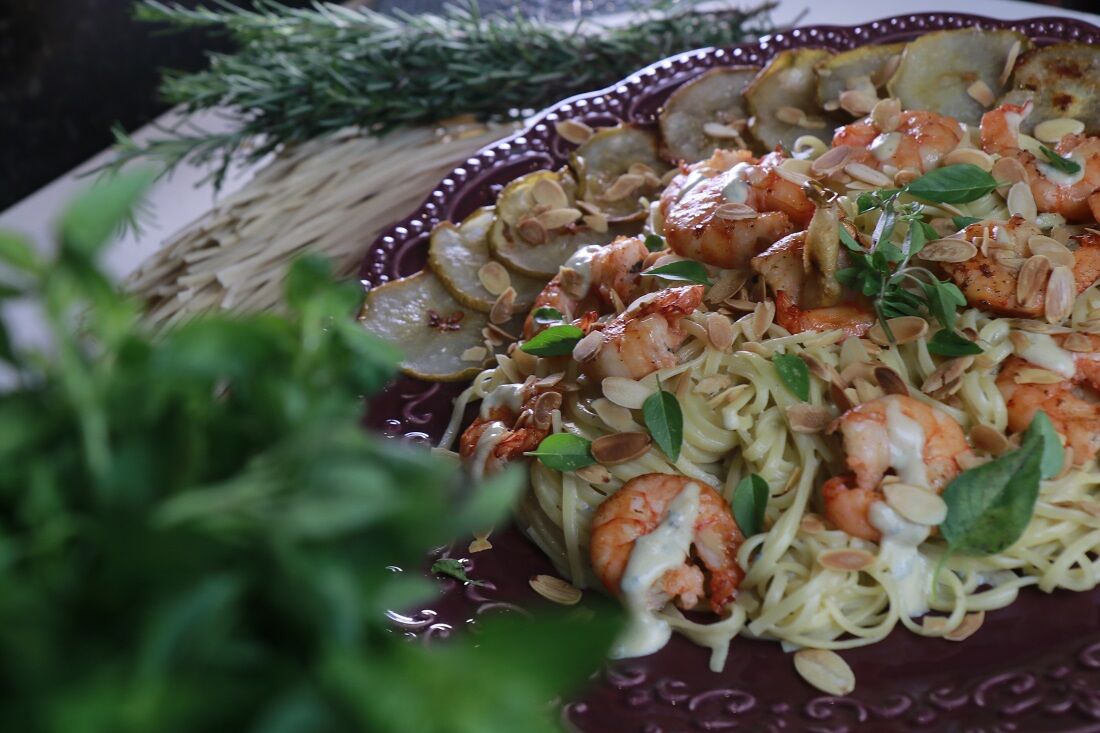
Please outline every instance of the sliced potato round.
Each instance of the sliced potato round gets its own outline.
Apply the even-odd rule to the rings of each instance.
[[[657,138],[653,133],[630,125],[600,129],[571,155],[570,162],[579,183],[578,197],[598,208],[611,221],[624,221],[644,218],[646,211],[639,199],[643,196],[653,197],[660,188],[660,178],[670,167],[659,155]]]
[[[793,147],[795,140],[804,135],[815,136],[830,144],[835,126],[826,118],[817,101],[817,77],[815,69],[832,55],[831,51],[820,49],[799,49],[781,52],[757,75],[744,92],[748,108],[752,116],[750,127],[752,133],[767,149],[774,149],[781,145],[789,149]]]
[[[576,183],[567,169],[556,171],[537,171],[512,181],[502,191],[498,199],[488,241],[491,255],[514,271],[545,280],[554,276],[560,267],[578,248],[590,244],[602,244],[612,241],[619,231],[596,232],[579,221],[563,227],[548,228],[532,220],[538,220],[541,216],[534,214],[548,204],[538,202],[536,195],[541,196],[544,201],[558,197],[558,201],[550,201],[559,209],[571,209],[575,207]]]
[[[1020,104],[1030,100],[1035,104],[1034,112],[1021,124],[1021,130],[1030,134],[1037,123],[1056,118],[1071,118],[1084,122],[1086,135],[1100,134],[1100,48],[1080,43],[1064,43],[1033,50],[1020,57],[1012,76],[1012,88],[1000,102]]]
[[[467,309],[460,305],[432,272],[425,270],[411,276],[373,288],[367,294],[365,311],[360,320],[367,330],[399,348],[404,356],[400,369],[406,374],[423,380],[447,382],[470,379],[480,371],[490,352],[485,347],[482,331],[490,322],[485,314]]]
[[[737,66],[711,69],[677,89],[669,98],[660,112],[659,121],[666,157],[674,161],[696,162],[710,157],[717,148],[745,147],[744,133],[740,134],[749,116],[742,95],[745,88],[760,70],[756,66]]]
[[[953,117],[964,123],[977,125],[981,117],[1006,90],[1006,83],[1001,82],[1012,49],[1018,42],[1021,50],[1026,50],[1029,42],[1025,35],[1014,31],[969,28],[931,33],[911,42],[904,51],[901,64],[888,84],[889,94],[899,99],[904,109],[927,110]]]
[[[883,88],[897,66],[905,47],[903,43],[864,46],[837,54],[827,59],[817,67],[817,96],[819,105],[826,109],[839,109],[840,96],[843,92],[857,90],[868,82],[876,89]]]
[[[545,281],[529,277],[517,272],[509,272],[489,257],[488,234],[494,220],[493,207],[485,207],[475,211],[459,225],[444,221],[432,230],[428,255],[429,266],[456,300],[464,306],[486,313],[490,311],[498,295],[486,288],[486,280],[493,284],[496,291],[501,291],[509,285],[516,290],[516,308],[529,309],[540,291],[545,285]],[[506,277],[495,281],[482,269],[495,267]]]

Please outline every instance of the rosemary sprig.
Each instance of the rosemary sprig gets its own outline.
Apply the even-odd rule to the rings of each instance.
[[[239,124],[233,133],[167,130],[165,137],[140,146],[120,130],[115,133],[120,152],[110,167],[118,168],[139,157],[157,160],[169,170],[184,160],[196,163],[219,162],[214,183],[221,183],[233,159],[257,160],[282,145],[303,141],[350,126],[377,135],[403,125],[428,123],[467,113],[484,118],[516,117],[574,93],[601,88],[662,57],[699,47],[732,45],[769,29],[768,12],[775,3],[766,3],[749,10],[696,11],[701,0],[642,0],[635,21],[623,27],[606,27],[592,21],[566,25],[526,18],[518,11],[505,15],[481,15],[475,0],[448,8],[440,15],[385,14],[322,2],[309,9],[291,9],[271,0],[256,0],[253,9],[241,9],[219,0],[209,8],[188,9],[174,3],[146,0],[137,9],[139,19],[184,27],[204,26],[220,29],[236,41],[239,50],[230,54],[211,54],[209,68],[193,74],[167,73],[159,90],[165,100],[192,113],[213,108],[227,109]]]

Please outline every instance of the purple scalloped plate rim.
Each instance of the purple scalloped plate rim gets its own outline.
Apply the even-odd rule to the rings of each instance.
[[[605,666],[584,691],[561,708],[566,728],[594,733],[668,733],[675,731],[808,731],[830,733],[853,731],[956,731],[1002,733],[1041,731],[1100,731],[1100,592],[1045,594],[1028,588],[1011,607],[987,614],[983,627],[963,644],[922,638],[900,628],[879,644],[842,653],[857,675],[857,690],[847,697],[824,696],[797,677],[788,655],[773,643],[735,640],[724,672],[710,673],[705,651],[680,638],[656,655]],[[781,49],[817,46],[841,50],[860,45],[910,39],[927,31],[975,26],[1017,29],[1039,43],[1070,41],[1100,43],[1100,28],[1076,19],[1045,17],[1005,21],[970,14],[925,13],[896,16],[854,26],[817,26],[797,28],[734,47],[687,52],[656,63],[603,90],[574,96],[538,113],[524,130],[482,149],[444,179],[415,212],[380,235],[368,251],[358,275],[366,288],[423,268],[428,233],[440,220],[458,220],[477,207],[492,202],[503,183],[532,170],[562,165],[572,146],[557,136],[552,124],[559,119],[580,119],[593,124],[611,124],[619,118],[646,125],[674,87],[716,65],[763,64]],[[493,549],[472,555],[456,545],[453,557],[467,557],[475,576],[488,582],[486,587],[463,586],[448,580],[433,607],[406,614],[390,614],[396,629],[427,644],[494,613],[524,613],[545,603],[527,586],[529,576],[554,570],[540,552],[513,527],[492,537]],[[460,385],[431,384],[402,376],[372,403],[368,425],[395,439],[424,445],[441,435]]]

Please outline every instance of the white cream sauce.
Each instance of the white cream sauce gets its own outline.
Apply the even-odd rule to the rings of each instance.
[[[670,503],[666,515],[654,530],[636,540],[620,584],[620,588],[628,615],[627,626],[610,650],[612,658],[625,658],[649,655],[663,648],[670,638],[672,630],[668,621],[659,617],[651,607],[652,588],[668,570],[679,567],[689,555],[694,527],[700,508],[700,486],[689,482]]]
[[[919,546],[929,535],[930,527],[910,522],[899,515],[884,502],[874,502],[869,511],[869,519],[872,525],[882,533],[879,555],[883,567],[887,569],[898,584],[900,612],[910,617],[922,615],[929,610],[928,599],[931,592],[932,573],[934,569],[928,559],[919,552]]]
[[[485,477],[486,465],[493,449],[509,431],[505,424],[499,421],[492,421],[485,429],[479,438],[471,468],[471,472],[474,479],[479,481]]]
[[[740,178],[736,178],[726,185],[723,191],[723,195],[727,201],[738,203],[744,203],[748,200],[749,190],[748,184]]]
[[[592,261],[599,252],[604,249],[605,245],[588,245],[578,249],[574,253],[565,263],[562,267],[574,269],[580,276],[584,285],[583,289],[586,293],[591,287],[591,271]]]
[[[1074,358],[1069,352],[1063,349],[1047,334],[1025,333],[1027,340],[1027,346],[1022,349],[1017,349],[1018,355],[1031,363],[1059,374],[1067,378],[1074,376],[1076,369]]]
[[[928,487],[927,473],[923,455],[925,435],[921,425],[903,413],[898,401],[890,399],[886,411],[887,438],[889,442],[890,462],[902,482],[921,487]]]
[[[524,400],[524,384],[501,384],[495,388],[483,398],[479,413],[481,418],[486,419],[491,416],[491,411],[495,408],[504,407],[517,414],[521,411]]]

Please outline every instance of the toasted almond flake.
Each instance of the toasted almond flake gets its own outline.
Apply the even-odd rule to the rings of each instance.
[[[964,356],[948,360],[940,364],[926,379],[922,385],[921,391],[927,394],[932,394],[945,390],[949,390],[959,384],[963,373],[974,363],[974,356]]]
[[[1037,207],[1030,187],[1027,183],[1020,181],[1012,185],[1009,190],[1006,201],[1008,212],[1014,216],[1021,216],[1028,221],[1033,221],[1037,215]]]
[[[840,548],[827,550],[818,554],[817,560],[820,565],[830,570],[847,571],[859,571],[871,566],[875,561],[875,556],[866,550],[854,548]]]
[[[591,138],[594,133],[593,128],[581,121],[568,119],[558,121],[555,125],[556,132],[563,138],[569,142],[578,145],[582,144]]]
[[[1040,123],[1035,126],[1033,133],[1036,138],[1042,142],[1049,143],[1057,143],[1067,135],[1078,135],[1084,132],[1085,126],[1082,121],[1070,118],[1055,118]]]
[[[879,186],[883,187],[890,186],[893,182],[892,178],[877,170],[865,164],[857,162],[849,162],[842,168],[846,173],[856,179],[873,186]]]
[[[612,475],[603,465],[597,464],[593,464],[576,470],[575,473],[577,477],[593,485],[605,485],[611,483],[612,479]]]
[[[973,445],[976,449],[989,453],[994,456],[999,456],[1009,448],[1008,438],[999,430],[985,423],[979,423],[970,432],[970,438]]]
[[[995,161],[991,172],[994,178],[1002,184],[997,190],[1003,193],[1007,192],[1010,186],[1014,185],[1015,183],[1028,181],[1028,174],[1022,163],[1014,157],[1004,157]]]
[[[943,499],[933,491],[901,482],[895,482],[883,486],[883,491],[887,504],[899,514],[909,521],[928,526],[935,526],[943,522],[947,514],[947,506]]]
[[[730,221],[758,218],[759,214],[756,210],[746,204],[734,202],[728,202],[718,206],[714,212],[714,217]]]
[[[488,354],[488,349],[483,346],[473,346],[464,350],[460,357],[462,361],[479,362],[484,361]]]
[[[862,117],[870,113],[878,101],[877,97],[862,90],[846,90],[839,95],[838,101],[839,107],[855,117]]]
[[[732,380],[727,374],[715,374],[703,378],[696,383],[693,391],[708,396],[712,396],[724,389],[730,386]]]
[[[876,103],[871,111],[871,122],[880,132],[891,132],[896,130],[900,124],[901,116],[901,106],[900,101],[896,98],[887,98]]]
[[[991,107],[997,98],[994,93],[987,83],[980,79],[974,82],[966,89],[969,96],[980,104],[985,108]]]
[[[582,599],[582,591],[561,578],[541,574],[533,576],[529,579],[529,586],[541,596],[548,600],[561,605],[574,605]]]
[[[978,251],[974,244],[965,240],[953,238],[946,238],[933,241],[928,244],[918,252],[917,256],[927,261],[954,263],[964,262],[974,257]]]
[[[609,227],[607,218],[601,213],[589,214],[583,217],[583,221],[586,226],[597,233],[606,233]]]
[[[547,229],[537,218],[531,217],[527,217],[520,220],[517,225],[517,230],[520,237],[531,244],[538,245],[544,244],[547,240]]]
[[[749,277],[749,272],[745,270],[723,270],[704,296],[705,301],[712,304],[720,303],[733,295],[744,286]]]
[[[731,347],[735,338],[735,332],[732,324],[728,318],[718,313],[709,313],[705,320],[707,336],[711,344],[718,350],[725,351]]]
[[[583,274],[570,267],[563,266],[559,268],[558,278],[562,288],[565,293],[573,298],[580,299],[587,295],[589,288],[589,283]]]
[[[853,363],[866,361],[870,356],[866,347],[866,342],[859,338],[853,337],[848,337],[841,344],[839,363],[842,370]]]
[[[568,198],[563,188],[556,180],[549,178],[539,178],[533,185],[531,189],[531,196],[537,204],[544,205],[550,209],[561,209],[569,206]]]
[[[830,397],[831,401],[836,405],[841,414],[845,413],[854,407],[856,403],[849,395],[843,386],[835,382],[831,382],[829,387]]]
[[[691,319],[686,319],[680,322],[680,328],[690,336],[704,342],[709,340],[705,326]]]
[[[807,366],[811,374],[827,382],[831,381],[838,380],[839,376],[833,367],[825,364],[812,355],[806,352],[800,352],[798,355]]]
[[[792,183],[799,186],[805,186],[813,180],[808,176],[790,167],[782,165],[772,169],[779,177]]]
[[[632,195],[645,184],[645,180],[643,176],[636,174],[626,173],[619,176],[615,181],[602,195],[603,200],[610,202],[622,200]]]
[[[834,417],[826,407],[799,403],[787,408],[786,413],[791,430],[798,433],[816,433],[823,432],[828,426]]]
[[[1087,500],[1058,501],[1054,502],[1053,506],[1080,511],[1089,515],[1095,518],[1100,518],[1100,502],[1085,499]]]
[[[775,313],[774,304],[771,300],[767,300],[757,303],[752,314],[742,319],[746,334],[752,341],[757,341],[763,338],[773,322]]]
[[[613,289],[609,289],[608,294],[609,298],[611,301],[616,314],[623,313],[626,309],[626,305],[622,300],[617,291]]]
[[[925,336],[928,330],[928,322],[917,316],[903,316],[895,318],[888,319],[887,324],[891,330],[897,344],[909,343]],[[868,332],[869,338],[875,343],[881,346],[887,346],[891,344],[881,323],[876,323]]]
[[[533,411],[532,423],[539,429],[548,429],[551,424],[553,412],[561,407],[562,401],[562,396],[559,392],[553,391],[543,392],[537,399]]]
[[[487,538],[487,535],[483,536],[475,535],[474,540],[468,545],[468,552],[475,554],[479,552],[490,550],[494,547]]]
[[[569,207],[563,208],[552,209],[538,216],[538,221],[549,231],[564,227],[577,221],[582,217],[582,213],[579,209]]]
[[[640,457],[650,449],[651,439],[647,433],[639,432],[621,432],[602,436],[593,441],[591,445],[591,454],[596,461],[606,466],[622,464]]]
[[[727,139],[741,142],[741,131],[733,126],[716,122],[706,122],[703,126],[703,130],[704,134],[712,138],[723,140]]]
[[[1067,327],[1026,319],[1008,319],[1008,325],[1013,328],[1032,333],[1042,333],[1050,335],[1054,335],[1071,332]],[[1009,337],[1020,349],[1025,348],[1029,343],[1025,335],[1012,333]]]
[[[874,371],[875,365],[869,362],[853,362],[843,369],[839,375],[839,382],[846,386],[852,384],[856,379],[870,380],[874,378]]]
[[[1017,60],[1022,49],[1022,44],[1020,40],[1016,40],[1011,47],[1006,57],[1005,63],[999,76],[998,82],[1002,87],[1006,85],[1015,67]]]
[[[943,164],[947,165],[968,164],[974,165],[986,171],[991,171],[995,160],[988,154],[981,150],[974,148],[959,148],[950,152],[944,157]]]
[[[840,696],[848,695],[855,690],[856,684],[854,674],[848,664],[836,652],[820,649],[802,649],[794,654],[793,660],[797,672],[805,681],[815,688],[831,695]]]
[[[602,214],[602,213],[598,206],[591,202],[579,199],[575,203],[576,207],[586,214],[594,215],[595,214]]]
[[[899,374],[893,369],[884,365],[879,365],[874,368],[873,374],[877,383],[882,389],[885,394],[902,395],[909,395],[909,387]]]
[[[514,311],[514,306],[517,294],[514,288],[508,286],[497,298],[490,311],[489,318],[491,323],[500,324],[507,322],[511,317]]]
[[[1093,353],[1096,349],[1093,340],[1087,334],[1074,332],[1068,335],[1062,343],[1062,347],[1069,351],[1080,353]]]
[[[831,174],[843,167],[849,160],[852,156],[853,148],[848,145],[839,145],[828,150],[810,164],[810,169],[813,174],[818,175],[826,175]]]
[[[1052,269],[1046,288],[1044,306],[1044,314],[1047,321],[1051,323],[1059,323],[1068,318],[1072,310],[1076,289],[1073,271],[1068,267],[1060,265]]]
[[[1016,298],[1018,302],[1026,306],[1032,306],[1039,293],[1044,292],[1051,270],[1051,265],[1049,259],[1043,255],[1033,255],[1024,262],[1018,273]]]
[[[585,363],[595,358],[603,347],[604,341],[604,334],[600,331],[592,331],[578,341],[573,350],[572,357],[577,363]]]
[[[645,400],[656,391],[655,387],[651,387],[642,382],[623,377],[607,377],[602,380],[601,387],[604,396],[612,402],[628,409],[641,409]]]
[[[1038,368],[1022,368],[1015,374],[1014,381],[1018,384],[1056,384],[1065,381],[1065,377],[1055,372],[1046,369]]]
[[[823,521],[818,515],[811,513],[805,513],[800,520],[800,530],[807,534],[816,534],[827,530]]]
[[[636,430],[637,426],[630,411],[626,408],[611,402],[608,398],[601,397],[592,401],[591,406],[601,420],[611,429],[620,432],[630,432]]]
[[[510,285],[510,276],[507,270],[499,262],[491,261],[483,265],[479,269],[477,273],[478,278],[484,288],[492,295],[498,296],[506,290]]]
[[[1034,235],[1028,238],[1028,249],[1032,255],[1043,255],[1055,266],[1063,266],[1071,268],[1075,266],[1075,255],[1066,245],[1051,237],[1040,235]]]
[[[966,640],[980,629],[984,622],[985,615],[985,611],[979,611],[966,614],[958,627],[944,635],[945,639],[958,642]]]

